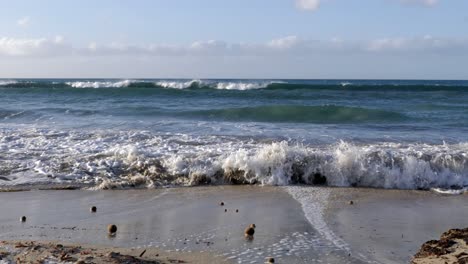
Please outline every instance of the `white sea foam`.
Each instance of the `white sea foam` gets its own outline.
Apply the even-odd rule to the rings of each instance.
[[[155,83],[157,85],[165,88],[184,89],[188,88],[194,85],[195,84],[200,84],[203,82],[200,80],[192,80],[188,81],[159,81]]]
[[[13,80],[0,80],[0,86],[5,86],[18,83],[17,81]]]
[[[120,81],[113,81],[115,82],[109,81],[84,81],[66,82],[66,84],[74,88],[114,88],[127,87],[131,84],[135,82],[136,81],[128,80],[124,80]]]
[[[442,194],[451,195],[458,195],[463,194],[468,192],[468,187],[464,187],[466,188],[455,189],[451,189],[437,188],[431,188],[431,191]]]
[[[151,187],[169,185],[189,185],[209,183],[227,184],[232,183],[258,183],[268,185],[312,184],[325,183],[331,186],[354,186],[405,189],[428,189],[433,188],[460,189],[468,186],[468,143],[438,145],[381,143],[364,145],[356,145],[345,141],[326,146],[303,145],[285,142],[264,143],[225,137],[208,136],[204,137],[174,134],[164,135],[156,135],[143,131],[138,132],[70,131],[34,130],[0,130],[0,150],[4,157],[0,162],[0,186],[11,186],[38,182],[87,184],[99,188]]]
[[[345,242],[337,236],[331,230],[324,219],[326,204],[329,200],[329,191],[323,188],[319,189],[313,189],[305,187],[295,186],[286,187],[286,189],[291,196],[300,203],[303,210],[304,214],[311,225],[315,229],[326,239],[332,243],[338,248],[349,252],[349,247],[346,242]]]
[[[267,88],[270,84],[277,83],[283,83],[279,81],[231,81],[227,82],[210,80],[203,80],[195,79],[189,81],[181,80],[183,81],[173,80],[163,81],[159,81],[154,84],[165,88],[184,89],[192,87],[196,85],[199,87],[207,87],[215,89],[224,90],[247,90]]]
[[[216,85],[216,89],[235,90],[247,90],[258,89],[267,88],[270,84],[277,83],[275,82],[218,82]]]

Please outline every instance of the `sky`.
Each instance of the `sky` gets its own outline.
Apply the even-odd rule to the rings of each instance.
[[[0,78],[253,78],[348,79],[468,79],[468,0],[132,0],[40,0],[0,0]]]

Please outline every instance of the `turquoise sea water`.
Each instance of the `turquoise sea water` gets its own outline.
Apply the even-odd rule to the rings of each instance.
[[[142,188],[169,185],[252,183],[287,185],[299,183],[413,189],[441,188],[463,190],[468,184],[468,81],[342,80],[217,80],[134,79],[121,80],[2,79],[0,83],[0,186],[29,186],[37,184],[73,184],[94,188]]]

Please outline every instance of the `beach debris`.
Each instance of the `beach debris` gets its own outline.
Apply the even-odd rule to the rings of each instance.
[[[252,238],[253,240],[253,236],[255,232],[255,228],[256,228],[255,224],[251,224],[250,226],[245,229],[244,234],[246,238],[251,240]]]
[[[218,205],[223,206],[225,205],[224,202],[219,202],[221,203]]]
[[[238,213],[239,211],[237,208],[235,212]]]
[[[115,258],[120,256],[120,254],[121,253],[112,251],[108,253],[107,256],[107,257],[111,258]]]
[[[349,205],[353,205],[354,203],[353,199],[352,201],[351,199],[349,202]]]
[[[275,263],[275,259],[273,257],[269,257],[269,259],[268,257],[266,263]]]
[[[108,232],[110,235],[114,235],[117,231],[117,226],[113,224],[109,224],[107,227]]]
[[[227,209],[225,209],[224,212],[227,212]]]
[[[146,249],[141,253],[140,253],[139,257],[141,257],[146,253]]]
[[[433,263],[468,263],[468,246],[466,241],[468,241],[468,228],[463,229],[451,229],[447,231],[441,235],[440,240],[430,240],[423,244],[412,260],[412,264]]]
[[[96,206],[92,206],[90,209],[90,210],[92,213],[96,213],[97,209]]]
[[[21,248],[28,247],[28,246],[20,242],[19,242],[15,244],[15,248]]]
[[[26,222],[26,216],[22,216],[20,219],[21,222]]]

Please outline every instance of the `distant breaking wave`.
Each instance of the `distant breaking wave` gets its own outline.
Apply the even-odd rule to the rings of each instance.
[[[86,81],[66,82],[65,84],[74,88],[114,88],[127,87],[131,85],[131,84],[136,82],[129,80],[124,80],[122,81],[112,82],[108,81],[102,82],[104,81]]]
[[[192,81],[159,81],[154,84],[159,87],[168,88],[182,89],[193,88],[209,88],[223,90],[249,90],[267,88],[272,84],[278,84],[284,82],[276,81],[240,81],[236,82],[214,81],[190,80]]]
[[[18,81],[10,80],[0,80],[0,86],[6,86],[14,84],[18,83],[16,82]]]
[[[279,82],[231,82],[204,81],[200,80],[178,81],[173,80],[159,81],[155,82],[134,80],[123,80],[121,81],[84,81],[66,82],[65,84],[74,88],[115,88],[138,87],[151,87],[152,84],[154,87],[163,88],[182,89],[197,88],[201,88],[225,90],[246,90],[267,88],[271,84]]]
[[[378,90],[383,91],[387,90],[392,91],[437,91],[441,90],[458,91],[465,91],[468,87],[468,83],[461,81],[439,83],[434,81],[420,82],[398,82],[392,83],[391,81],[381,82],[364,81],[358,82],[343,81],[309,80],[214,80],[210,79],[204,80],[199,79],[185,80],[170,80],[134,79],[112,80],[53,80],[0,80],[0,88],[78,88],[87,89],[110,88],[157,88],[183,90],[203,89],[244,91],[264,89],[279,90],[297,90],[304,89],[327,90],[345,90],[368,91]]]

